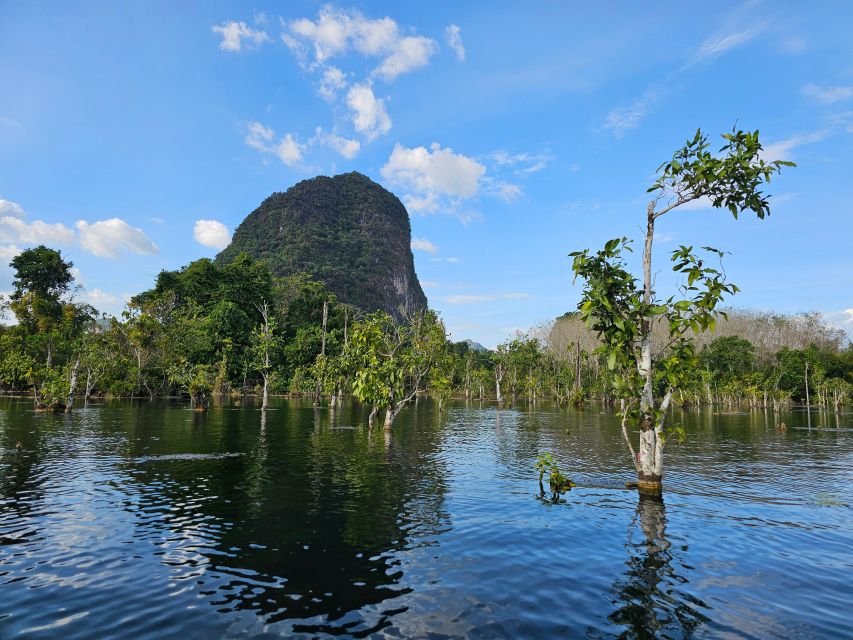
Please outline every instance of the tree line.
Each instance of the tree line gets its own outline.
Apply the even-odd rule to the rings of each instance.
[[[143,398],[183,396],[202,409],[214,395],[257,394],[265,403],[270,394],[294,393],[337,404],[349,394],[393,418],[417,394],[429,393],[442,406],[451,397],[514,403],[548,399],[577,406],[588,400],[614,404],[618,396],[597,336],[576,311],[512,337],[490,351],[447,339],[442,321],[432,312],[413,314],[401,324],[382,312],[366,314],[336,300],[336,296],[306,274],[274,279],[264,264],[243,255],[223,267],[203,258],[178,271],[162,271],[152,289],[133,297],[120,317],[105,316],[75,298],[72,265],[53,249],[39,247],[22,252],[9,263],[15,272],[14,290],[3,307],[18,323],[0,327],[0,385],[7,392],[31,393],[38,408],[58,410],[96,396]],[[676,402],[682,405],[767,406],[779,409],[809,396],[810,404],[837,409],[853,396],[853,352],[844,332],[826,325],[818,314],[783,315],[730,310],[714,329],[693,337],[699,359],[687,382],[679,387]]]

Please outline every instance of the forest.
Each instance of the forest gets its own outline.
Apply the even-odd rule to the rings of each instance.
[[[217,396],[234,395],[297,394],[336,404],[348,394],[378,410],[390,410],[391,420],[405,403],[420,394],[428,394],[441,404],[454,397],[507,404],[545,399],[578,406],[587,401],[618,403],[618,393],[596,334],[575,311],[516,335],[490,351],[448,340],[442,322],[434,312],[420,312],[399,323],[383,311],[367,314],[340,302],[323,285],[306,274],[276,279],[263,263],[242,255],[223,267],[205,258],[174,272],[162,271],[153,288],[132,298],[121,317],[107,317],[76,298],[71,264],[56,250],[41,246],[23,251],[12,260],[14,290],[2,309],[16,323],[0,326],[0,385],[5,393],[30,394],[38,408],[58,411],[96,397],[153,399],[179,396],[203,410]],[[826,325],[818,313],[787,315],[730,309],[711,330],[692,336],[696,357],[691,376],[678,386],[675,402],[683,406],[707,404],[722,407],[786,407],[795,402],[837,410],[850,401],[853,384],[853,350],[844,332]]]

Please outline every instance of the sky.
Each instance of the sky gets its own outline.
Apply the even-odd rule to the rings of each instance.
[[[569,253],[624,235],[642,241],[647,193],[657,167],[701,127],[716,144],[733,127],[760,131],[766,157],[797,162],[770,183],[771,216],[763,221],[697,205],[659,218],[654,250],[657,288],[663,296],[675,291],[667,254],[681,244],[723,248],[727,276],[742,289],[730,306],[782,312],[821,311],[828,321],[853,333],[853,216],[853,4],[846,2],[629,2],[325,3],[313,2],[52,2],[0,0],[0,292],[11,290],[10,259],[23,249],[41,244],[60,249],[75,265],[80,297],[106,312],[119,313],[129,296],[151,287],[158,273],[219,252],[235,228],[267,195],[319,174],[361,171],[399,196],[411,215],[415,268],[432,308],[439,310],[454,340],[470,338],[488,346],[575,308],[582,288],[572,281]]]

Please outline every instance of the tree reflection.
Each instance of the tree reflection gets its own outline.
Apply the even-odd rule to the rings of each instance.
[[[614,584],[616,610],[609,617],[610,621],[625,628],[619,638],[675,638],[690,637],[697,628],[709,620],[696,608],[709,608],[704,603],[689,594],[678,590],[677,586],[686,583],[686,579],[677,574],[673,564],[677,557],[666,534],[666,519],[665,506],[662,498],[641,496],[637,508],[637,518],[642,534],[642,540],[635,542],[630,539],[626,546],[629,552],[628,569],[624,576]]]

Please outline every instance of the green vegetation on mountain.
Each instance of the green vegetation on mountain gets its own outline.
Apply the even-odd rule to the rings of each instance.
[[[304,273],[321,282],[342,301],[367,312],[382,310],[398,318],[408,313],[426,309],[427,301],[416,275],[410,246],[411,232],[408,212],[397,197],[362,174],[354,172],[333,177],[320,176],[298,183],[285,192],[272,194],[237,227],[230,245],[217,256],[217,263],[222,265],[232,261],[241,253],[266,262],[274,276],[281,277]]]

